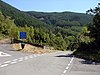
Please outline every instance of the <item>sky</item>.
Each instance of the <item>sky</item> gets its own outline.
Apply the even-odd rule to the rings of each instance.
[[[96,7],[99,2],[100,4],[100,0],[1,0],[13,6],[22,11],[31,11],[46,12],[60,12],[69,11],[73,12],[84,13],[91,8],[92,8]]]

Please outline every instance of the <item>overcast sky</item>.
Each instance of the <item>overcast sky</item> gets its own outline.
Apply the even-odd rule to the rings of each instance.
[[[20,10],[25,11],[33,11],[48,12],[58,12],[69,11],[74,12],[85,13],[88,9],[96,7],[99,2],[100,4],[100,0],[1,0],[15,7]]]

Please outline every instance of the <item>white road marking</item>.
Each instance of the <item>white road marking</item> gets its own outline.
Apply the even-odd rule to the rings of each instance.
[[[19,59],[13,59],[15,60],[11,60],[13,61],[17,61]]]
[[[66,67],[66,70],[70,68],[68,67]]]
[[[18,58],[21,60],[23,60],[23,57],[20,57],[22,58]]]
[[[74,56],[73,56],[70,61],[65,70],[64,70],[62,75],[64,75],[66,73],[74,59]]]
[[[13,62],[12,62],[9,64],[14,64],[18,62],[15,61]]]
[[[6,63],[10,63],[12,61],[5,61],[7,62],[3,62]]]
[[[67,65],[70,66],[70,63]]]
[[[4,67],[9,65],[7,64],[3,64],[5,65],[1,65],[0,67]]]
[[[74,56],[73,56],[70,62],[70,64],[73,62],[74,58]]]
[[[24,61],[21,59],[19,60],[17,61]]]
[[[68,71],[66,70],[65,69],[63,73],[66,73]]]
[[[22,57],[18,59],[20,60],[17,61],[23,61],[23,58]]]
[[[17,63],[19,61],[27,60],[27,59],[39,56],[42,56],[40,55],[31,55],[23,57],[16,59],[11,60],[13,61],[5,61],[2,65],[0,62],[0,66],[1,68],[4,67],[8,66],[8,65]]]
[[[0,57],[11,56],[11,55],[0,51]]]

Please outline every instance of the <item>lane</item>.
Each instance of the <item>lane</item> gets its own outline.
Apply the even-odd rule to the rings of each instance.
[[[43,55],[33,56],[34,57],[30,56],[31,59],[29,59],[26,61],[22,61],[18,63],[12,64],[14,65],[7,66],[3,68],[0,68],[0,75],[62,75],[62,74],[64,70],[68,64],[69,62],[70,64],[70,61],[72,57],[72,56],[67,55],[71,52],[54,52],[56,53],[52,53]],[[21,57],[20,59],[22,59]]]
[[[27,60],[34,57],[33,56],[35,57],[40,56],[39,54],[25,53],[18,51],[14,50],[11,46],[10,44],[0,44],[0,54],[1,52],[0,61],[0,68],[8,66],[22,61]]]
[[[10,61],[14,59],[15,59],[26,56],[33,54],[31,53],[25,53],[18,51],[16,51],[16,50],[12,48],[10,44],[0,44],[0,52],[4,54],[4,56],[3,54],[0,58],[0,64],[6,62],[6,61]]]
[[[44,54],[39,55],[37,54],[38,55],[33,56],[35,55],[30,55],[23,57],[17,58],[19,59],[14,59],[10,61],[7,61],[1,64],[0,63],[0,68],[1,68],[15,64],[29,59],[33,59],[31,58],[36,57],[44,55]],[[28,59],[26,59],[26,58],[27,58]]]
[[[82,59],[76,58],[74,58],[73,62],[70,68],[65,75],[100,75],[100,65],[96,65],[92,64],[89,62]]]
[[[66,67],[62,74],[63,75],[67,74],[67,73],[71,66],[73,62],[74,58],[74,57],[73,55],[70,61]]]
[[[15,50],[10,47],[12,46],[8,44],[4,45],[6,44],[2,45],[0,45],[0,49],[1,53],[2,51],[6,53],[11,55],[12,56],[4,57],[0,57],[0,75],[99,75],[100,73],[100,65],[95,65],[82,59],[76,58],[69,54],[73,53],[69,51],[64,52],[60,51],[58,52],[45,54],[41,55],[39,54],[25,53],[14,51]]]

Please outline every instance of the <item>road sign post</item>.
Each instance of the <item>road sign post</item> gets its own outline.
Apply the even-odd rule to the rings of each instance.
[[[23,50],[25,46],[24,39],[26,39],[27,38],[26,33],[27,32],[20,32],[20,39],[22,39],[21,46],[21,47]]]

